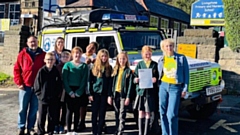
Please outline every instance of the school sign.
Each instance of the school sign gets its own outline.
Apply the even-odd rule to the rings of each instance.
[[[191,18],[190,25],[193,26],[224,26],[224,8],[222,0],[198,0],[192,4],[191,11]]]

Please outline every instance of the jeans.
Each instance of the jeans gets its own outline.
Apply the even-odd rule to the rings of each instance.
[[[27,124],[27,129],[31,129],[35,127],[34,126],[36,121],[36,115],[38,108],[38,100],[32,88],[30,87],[25,86],[24,89],[25,90],[19,90],[19,105],[18,122],[18,128],[21,129],[25,129],[26,122],[27,120],[28,126]]]
[[[159,108],[161,119],[161,121],[162,135],[178,135],[178,113],[180,102],[181,95],[182,89],[182,85],[178,84],[171,84],[163,82],[161,82],[159,92]]]

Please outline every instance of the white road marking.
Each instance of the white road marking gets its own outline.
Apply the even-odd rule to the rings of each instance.
[[[0,94],[0,96],[4,96],[8,94]]]
[[[222,127],[229,131],[233,133],[237,133],[238,131],[228,126],[233,125],[240,125],[240,122],[228,123],[224,123],[227,121],[222,119],[220,120],[212,126],[211,125],[210,129],[214,129],[215,131],[218,127]]]

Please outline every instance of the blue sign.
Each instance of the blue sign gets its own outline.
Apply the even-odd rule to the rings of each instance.
[[[222,0],[201,0],[194,2],[192,5],[191,15],[191,19],[224,19],[224,8]]]

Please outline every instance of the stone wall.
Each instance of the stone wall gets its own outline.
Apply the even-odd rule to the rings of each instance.
[[[219,65],[220,63],[223,73],[223,79],[225,80],[226,88],[229,91],[238,91],[236,92],[240,93],[240,53],[234,52],[228,47],[226,47],[221,49],[219,55],[220,53]]]
[[[185,30],[184,31],[184,36],[180,37],[178,37],[177,42],[177,44],[196,44],[197,46],[196,58],[199,59],[205,60],[213,62],[217,62],[218,60],[218,51],[216,46],[217,42],[216,33],[214,30],[210,29],[187,29]]]
[[[20,44],[20,37],[19,33],[21,29],[21,26],[11,26],[9,31],[7,31],[5,32],[4,41],[4,45],[2,46],[0,46],[0,72],[3,72],[9,75],[13,76],[13,67],[16,60],[17,56],[19,52]]]

